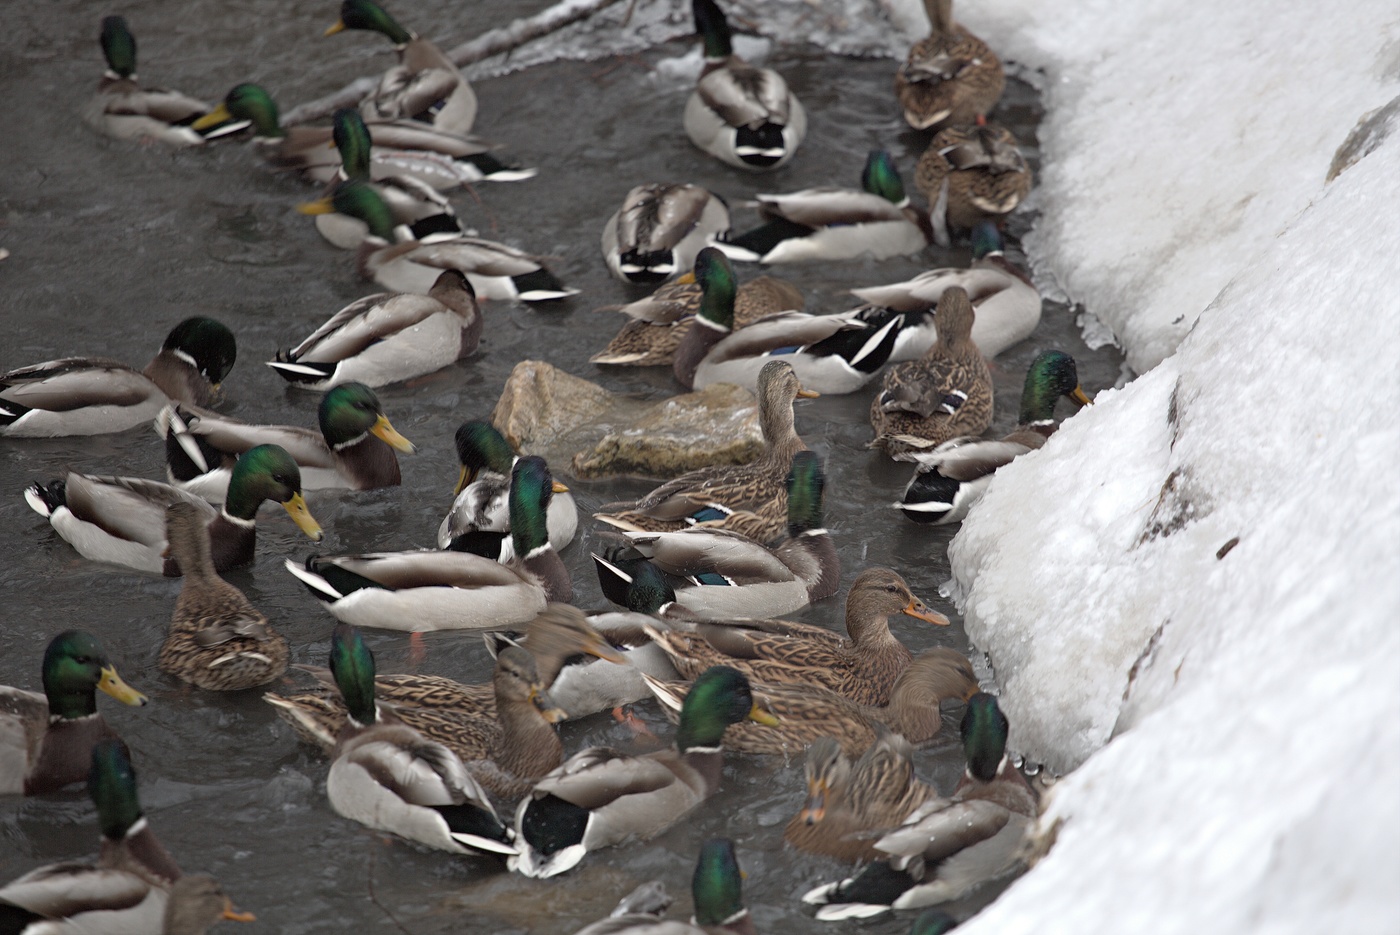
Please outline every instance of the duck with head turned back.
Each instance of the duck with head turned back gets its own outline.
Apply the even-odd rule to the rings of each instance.
[[[399,56],[399,65],[388,70],[381,79],[377,89],[362,102],[361,111],[366,121],[377,122],[410,119],[427,124],[440,131],[465,136],[470,133],[477,111],[477,99],[471,87],[458,69],[436,45],[400,25],[386,12],[371,0],[343,0],[338,21],[323,34],[329,36],[345,30],[363,30],[381,33],[392,42]]]
[[[357,625],[416,632],[440,630],[498,628],[527,622],[544,609],[547,600],[571,601],[573,593],[568,571],[548,541],[546,517],[553,483],[546,463],[538,457],[523,457],[513,467],[509,500],[514,556],[507,565],[471,552],[427,550],[310,557],[301,565],[288,560],[286,566],[337,619]]]
[[[785,194],[759,194],[756,201],[765,224],[718,245],[735,261],[771,263],[802,262],[852,258],[867,254],[877,259],[917,253],[927,247],[934,236],[927,213],[911,205],[893,159],[886,150],[870,151],[861,176],[862,190],[822,187]]]
[[[372,388],[403,381],[441,369],[476,352],[483,327],[483,318],[470,283],[459,270],[443,270],[427,294],[379,293],[367,296],[343,308],[290,351],[280,351],[266,364],[293,386],[321,390],[352,381]]]
[[[698,676],[681,713],[675,748],[641,757],[598,746],[580,751],[539,782],[518,807],[515,819],[517,854],[508,861],[511,868],[531,877],[550,877],[574,867],[587,853],[634,837],[649,838],[674,824],[719,789],[723,766],[722,737],[727,726],[748,718],[772,725],[774,718],[754,705],[746,676],[732,668],[718,665]]]
[[[342,816],[378,830],[386,831],[437,849],[464,855],[500,855],[514,853],[509,829],[501,824],[487,795],[465,769],[455,753],[402,722],[391,710],[377,705],[374,693],[374,658],[356,629],[338,623],[332,633],[330,667],[348,709],[348,721],[340,736],[326,782],[326,794],[333,809]]]
[[[697,147],[725,163],[753,171],[773,170],[791,161],[807,130],[806,111],[776,70],[752,66],[733,54],[730,30],[726,18],[714,0],[692,0],[696,28],[704,43],[705,66],[696,89],[688,99],[683,118],[687,135]]]
[[[165,438],[167,469],[172,483],[215,502],[223,502],[233,467],[249,450],[262,445],[279,445],[298,463],[304,489],[345,488],[363,490],[400,485],[401,475],[395,450],[411,454],[416,447],[394,429],[374,392],[362,383],[350,382],[331,387],[323,396],[318,407],[318,430],[282,425],[254,425],[206,411],[174,407],[161,412],[156,428]]]
[[[984,42],[953,21],[952,0],[925,0],[924,4],[930,23],[931,35],[913,46],[895,76],[894,90],[908,124],[916,130],[924,130],[944,124],[970,124],[989,113],[999,100],[1004,89],[1005,77],[1000,60]]]
[[[1023,838],[1037,812],[1036,796],[1005,753],[1009,726],[994,697],[980,692],[970,700],[959,728],[968,765],[964,775],[950,798],[932,797],[908,814],[901,826],[877,839],[873,846],[883,859],[872,862],[851,878],[814,889],[803,897],[805,903],[821,906],[816,917],[824,921],[867,917],[893,909],[917,908],[956,899],[978,885],[1011,872],[1018,866]]]
[[[691,629],[647,628],[650,635],[667,652],[680,675],[691,679],[712,664],[732,665],[759,682],[798,682],[821,685],[861,704],[887,706],[894,683],[911,662],[913,655],[889,630],[889,616],[903,614],[938,625],[948,625],[948,618],[930,609],[911,592],[901,576],[889,569],[876,568],[863,571],[852,584],[847,597],[845,618],[848,637],[819,626],[777,619],[695,624]]]
[[[950,126],[938,132],[920,159],[916,169],[915,183],[927,200],[936,242],[945,247],[951,242],[949,231],[970,229],[984,221],[998,222],[1012,212],[1031,191],[1032,176],[1014,135],[1004,126],[989,124]]]
[[[199,510],[186,503],[175,503],[166,512],[169,549],[185,575],[158,662],[161,669],[206,690],[222,691],[243,689],[263,685],[283,675],[288,661],[288,641],[270,628],[266,615],[254,608],[241,591],[218,576],[211,558],[208,529]]]
[[[743,533],[753,539],[766,542],[780,536],[786,523],[787,503],[785,482],[794,454],[807,448],[794,429],[793,400],[815,397],[817,393],[804,389],[789,363],[773,360],[759,373],[758,408],[765,449],[758,459],[748,464],[703,468],[666,482],[635,502],[607,504],[595,517],[612,526],[631,531],[675,531],[701,522]]]
[[[1036,357],[1027,373],[1017,428],[1000,439],[985,439],[975,436],[957,436],[926,452],[909,451],[897,459],[915,461],[917,469],[896,506],[915,522],[937,525],[960,522],[985,491],[996,471],[1022,454],[1041,448],[1055,430],[1054,408],[1061,395],[1080,407],[1092,403],[1080,385],[1074,359],[1061,351],[1046,351]]]
[[[96,807],[101,836],[100,851],[95,861],[58,863],[36,869],[0,888],[0,913],[9,906],[58,924],[34,927],[35,932],[99,932],[105,935],[133,935],[162,931],[169,890],[183,874],[147,824],[137,794],[136,779],[125,744],[117,738],[105,738],[94,745],[89,758],[88,791]],[[3,913],[13,920],[19,913]]]
[[[880,391],[871,402],[870,417],[875,436],[869,446],[896,455],[909,450],[933,447],[956,435],[981,433],[990,425],[993,407],[992,377],[984,357],[970,336],[975,314],[966,290],[952,286],[940,297],[935,315],[938,340],[919,360],[899,363],[885,372]]]
[[[22,368],[0,375],[0,436],[48,436],[87,435],[121,431],[152,420],[163,407],[173,403],[202,406],[212,405],[219,396],[219,386],[236,360],[236,341],[231,331],[218,321],[195,316],[179,323],[168,335],[158,353],[141,372],[108,358],[64,358]]]
[[[268,499],[281,504],[301,530],[317,542],[322,536],[321,528],[309,512],[302,494],[300,472],[295,459],[277,445],[259,445],[242,455],[233,468],[223,506],[217,509],[205,500],[169,484],[139,478],[86,475],[74,472],[47,484],[35,484],[26,489],[24,497],[33,510],[48,518],[52,527],[84,557],[174,577],[182,574],[177,560],[166,555],[166,508],[177,501],[192,504],[205,519],[209,531],[214,567],[220,572],[252,562],[255,551],[257,508]]]
[[[47,645],[42,664],[43,694],[0,685],[0,794],[47,794],[87,778],[93,746],[100,740],[116,736],[96,707],[95,693],[98,689],[129,706],[145,706],[147,697],[131,688],[121,679],[96,639],[85,631],[69,630],[56,635]]]

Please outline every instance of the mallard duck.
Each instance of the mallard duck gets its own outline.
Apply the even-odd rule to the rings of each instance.
[[[804,896],[804,902],[821,906],[816,917],[822,920],[868,917],[891,909],[916,908],[955,899],[979,884],[1008,873],[1018,865],[1022,840],[1037,811],[1036,796],[1005,754],[1008,724],[994,697],[980,692],[970,700],[960,728],[969,767],[950,798],[931,798],[907,816],[902,825],[875,841],[874,848],[887,859],[868,864],[854,877],[814,889]]]
[[[1056,429],[1054,407],[1062,395],[1081,407],[1092,402],[1081,388],[1072,356],[1059,351],[1045,351],[1033,361],[1025,379],[1018,426],[998,441],[963,435],[944,442],[928,453],[913,451],[900,455],[898,459],[915,461],[917,469],[896,506],[914,522],[938,525],[960,522],[984,492],[996,470],[1025,452],[1039,449]]]
[[[415,446],[394,429],[374,392],[362,383],[349,382],[336,385],[324,393],[318,409],[319,430],[283,425],[254,425],[206,411],[173,407],[162,411],[156,426],[165,439],[167,470],[172,483],[216,503],[225,501],[231,472],[250,449],[265,445],[277,445],[289,453],[298,465],[304,489],[346,488],[361,490],[400,485],[402,479],[395,450],[413,454]]]
[[[697,677],[681,713],[675,748],[641,757],[598,746],[580,751],[542,779],[519,805],[515,818],[517,854],[509,859],[509,866],[525,875],[540,878],[557,875],[575,866],[587,852],[615,844],[632,837],[647,838],[668,828],[718,789],[723,759],[721,741],[725,728],[746,718],[773,725],[775,718],[754,705],[746,676],[732,668],[717,665]]]
[[[691,330],[702,303],[703,290],[692,272],[659,288],[651,296],[625,305],[601,307],[598,311],[621,311],[629,317],[628,321],[603,351],[593,355],[589,361],[600,364],[638,366],[672,366],[677,348]],[[734,327],[743,327],[766,315],[785,310],[802,311],[805,301],[800,290],[786,281],[767,276],[761,276],[739,285],[734,304]]]
[[[32,914],[32,918],[19,918],[19,931],[47,932],[142,933],[162,932],[170,887],[182,876],[179,867],[151,830],[143,815],[137,794],[136,780],[125,745],[111,736],[94,744],[89,760],[88,791],[96,807],[101,836],[100,850],[95,862],[62,862],[41,867],[0,888],[0,907],[13,906]],[[56,924],[26,929],[26,921],[51,920]]]
[[[980,221],[997,221],[1011,213],[1030,192],[1032,181],[1030,170],[1011,131],[998,124],[950,126],[938,132],[918,162],[914,183],[927,199],[935,240],[944,247],[950,243],[949,229],[971,229]]]
[[[734,530],[760,541],[769,541],[781,534],[787,518],[786,478],[794,454],[807,448],[794,429],[793,402],[798,397],[809,398],[819,395],[802,387],[790,364],[773,360],[760,373],[758,393],[759,417],[765,446],[762,456],[749,464],[705,468],[674,478],[635,502],[610,504],[594,517],[610,525],[632,531],[676,531],[698,522]]]
[[[477,139],[443,132],[416,121],[408,120],[375,124],[370,173],[376,178],[408,174],[440,191],[483,180],[510,181],[532,177],[535,170],[522,170],[504,164],[490,152],[491,145]],[[273,167],[298,172],[311,181],[328,184],[342,172],[342,158],[333,148],[332,127],[281,127],[279,109],[267,91],[259,85],[244,82],[229,90],[222,103],[191,126],[203,132],[236,121],[250,128],[253,145]]]
[[[105,135],[118,139],[143,141],[152,140],[175,146],[203,145],[207,136],[193,129],[190,124],[210,110],[209,104],[176,91],[139,85],[136,74],[136,41],[122,16],[106,16],[101,23],[100,43],[108,67],[99,83],[95,97],[83,113],[87,122]],[[231,132],[226,126],[221,132]]]
[[[206,874],[183,875],[170,889],[161,935],[205,935],[209,927],[221,920],[252,922],[257,918],[250,912],[239,912],[214,878]]]
[[[989,113],[1001,97],[1006,81],[1000,60],[984,42],[953,21],[951,0],[925,0],[924,5],[931,25],[931,35],[912,46],[894,78],[894,90],[908,124],[916,130],[928,129],[945,123],[970,124]]]
[[[779,312],[764,317],[735,332],[734,327],[735,277],[728,259],[716,248],[705,248],[696,259],[694,276],[702,286],[702,299],[696,326],[691,328],[677,348],[672,369],[679,383],[688,389],[700,389],[716,383],[730,383],[755,389],[762,369],[775,358],[790,364],[805,387],[820,393],[847,393],[859,388],[885,363],[896,342],[903,315],[892,312],[880,315],[864,314],[812,315],[801,312]]]
[[[281,676],[287,667],[289,642],[270,628],[266,615],[254,608],[241,591],[218,576],[213,564],[205,515],[189,503],[174,503],[166,510],[168,549],[184,573],[183,583],[158,660],[161,669],[203,689],[216,691],[237,690],[265,684]]]
[[[377,179],[374,175],[372,159],[374,143],[370,131],[357,111],[342,107],[332,114],[332,137],[341,159],[341,169],[334,181],[355,179],[370,185],[386,203],[392,215],[394,226],[406,226],[413,239],[423,242],[474,233],[463,228],[449,200],[427,183],[410,174],[387,174],[382,168]],[[348,250],[357,249],[369,233],[367,225],[359,219],[337,213],[316,215],[315,224],[318,232],[334,246]]]
[[[853,763],[846,764],[834,738],[817,738],[809,752],[806,773],[809,794],[802,810],[787,823],[783,839],[799,850],[835,857],[851,862],[875,859],[882,856],[873,846],[880,833],[898,825],[924,803],[940,799],[936,790],[916,777],[910,757],[912,751],[907,739],[885,732]]]
[[[303,532],[317,542],[323,537],[320,526],[310,514],[301,491],[300,472],[293,457],[277,445],[261,445],[241,455],[233,470],[222,509],[172,485],[138,478],[88,475],[69,472],[64,478],[26,488],[25,499],[36,512],[48,518],[54,529],[84,557],[174,577],[182,574],[176,559],[164,555],[166,547],[165,509],[174,502],[192,503],[207,520],[214,566],[220,572],[252,562],[254,552],[257,509],[265,499],[280,503]]]
[[[741,261],[775,263],[844,259],[868,254],[877,259],[916,253],[927,247],[933,237],[928,215],[911,205],[889,152],[877,150],[870,152],[862,174],[862,191],[829,187],[809,189],[789,194],[761,194],[757,196],[758,210],[767,223],[719,245],[733,259]]]
[[[887,729],[916,744],[932,739],[941,727],[940,702],[954,698],[966,700],[980,689],[969,661],[956,650],[940,647],[918,655],[894,682],[887,707],[861,705],[820,685],[797,682],[783,683],[752,682],[755,698],[780,720],[778,727],[761,729],[744,724],[733,725],[725,734],[725,748],[741,753],[794,755],[824,736],[835,738],[846,756],[860,756]],[[689,685],[647,677],[645,681],[669,718],[675,718]]]
[[[327,776],[326,791],[332,808],[343,817],[453,854],[500,855],[513,854],[510,829],[501,824],[487,795],[451,750],[402,722],[392,711],[377,706],[374,693],[374,659],[357,631],[342,623],[333,629],[330,666],[349,713]]]
[[[943,268],[930,270],[904,282],[850,290],[852,294],[874,307],[904,313],[905,321],[899,330],[889,362],[917,360],[934,344],[937,334],[933,315],[938,301],[949,286],[961,286],[968,294],[976,313],[970,337],[987,359],[1031,336],[1041,319],[1041,296],[1024,273],[1005,259],[1001,235],[991,222],[981,222],[974,228],[972,239],[974,261],[969,268]]]
[[[87,778],[93,746],[101,739],[116,736],[96,708],[95,691],[100,690],[127,705],[143,706],[148,698],[124,683],[92,634],[74,629],[57,634],[47,645],[42,664],[43,694],[0,685],[0,735],[6,739],[0,749],[0,795],[50,793]]]
[[[379,32],[392,42],[399,56],[399,64],[385,73],[376,89],[360,105],[365,119],[373,122],[412,119],[446,132],[465,136],[470,132],[477,112],[477,101],[474,92],[459,70],[435,44],[402,27],[380,7],[369,0],[343,0],[338,21],[323,34],[329,36],[351,28]]]
[[[426,292],[444,269],[456,269],[465,274],[480,299],[517,299],[530,302],[554,300],[576,294],[528,254],[500,243],[468,237],[458,237],[426,243],[396,237],[390,212],[382,199],[365,183],[351,180],[337,185],[331,197],[298,206],[304,214],[320,214],[333,211],[366,221],[371,235],[360,247],[357,262],[362,275],[390,289],[403,292]]]
[[[575,935],[714,935],[727,932],[737,935],[757,935],[754,923],[742,899],[743,872],[739,868],[732,841],[724,838],[709,839],[702,845],[692,880],[694,912],[690,923],[660,918],[673,901],[657,881],[644,884],[622,900],[609,917],[579,930]]]
[[[444,629],[484,629],[523,624],[544,609],[547,600],[571,601],[573,591],[568,572],[547,539],[546,516],[553,483],[546,463],[538,457],[520,457],[512,471],[509,505],[514,556],[508,564],[468,552],[428,550],[336,556],[310,556],[302,566],[289,560],[285,565],[337,619],[357,625],[420,632]]]
[[[970,336],[975,313],[966,291],[957,286],[948,288],[939,300],[935,314],[938,341],[918,360],[897,364],[886,372],[879,392],[871,402],[870,417],[875,436],[869,447],[880,447],[893,456],[912,449],[931,448],[958,434],[980,434],[990,425],[993,401],[992,382],[986,360]]]
[[[751,66],[733,53],[729,26],[724,15],[714,0],[693,0],[693,12],[696,28],[703,40],[705,63],[698,85],[687,101],[683,117],[686,133],[697,147],[729,165],[756,171],[776,169],[790,161],[805,136],[807,121],[805,111],[782,77],[772,69]]]
[[[799,682],[824,686],[860,704],[887,706],[893,685],[912,660],[912,653],[889,631],[889,616],[901,613],[937,625],[948,625],[948,618],[930,609],[911,592],[901,576],[890,569],[872,568],[861,573],[852,584],[846,602],[847,638],[823,627],[783,620],[754,620],[723,623],[699,623],[688,629],[647,628],[650,635],[665,650],[682,677],[693,678],[710,665],[723,664],[738,668],[756,681],[771,683]]]
[[[489,556],[507,562],[514,553],[510,532],[509,498],[510,476],[518,455],[501,434],[488,421],[472,420],[461,424],[455,434],[455,445],[461,469],[454,493],[454,502],[437,530],[437,545],[445,549],[464,536],[485,533],[493,540],[500,538],[499,552]],[[561,550],[574,538],[578,524],[578,512],[574,497],[562,483],[553,480],[546,521],[549,541],[556,551]],[[484,554],[475,547],[461,549]]]
[[[426,295],[378,292],[347,305],[290,351],[281,351],[267,365],[294,386],[322,390],[350,381],[374,388],[434,372],[476,352],[484,322],[469,280],[458,270],[444,270]]]
[[[809,450],[795,453],[787,480],[787,538],[771,548],[735,531],[696,526],[670,533],[627,532],[632,548],[676,580],[673,600],[701,619],[720,620],[790,613],[837,593],[840,581],[840,559],[827,531],[822,525],[822,496],[825,479],[818,456]],[[610,597],[626,590],[634,576],[595,552],[593,556],[604,594]]]
[[[0,376],[0,436],[54,436],[99,434],[120,431],[151,421],[162,408],[172,402],[203,406],[214,404],[221,382],[232,368],[236,357],[236,341],[230,329],[213,319],[198,317],[183,320],[168,335],[156,355],[141,373],[120,362],[104,358],[64,358],[13,370]]]
[[[730,220],[728,207],[722,199],[698,185],[653,183],[634,187],[627,194],[621,207],[604,226],[601,243],[606,265],[616,279],[635,283],[657,283],[691,268],[700,249],[729,234]]]

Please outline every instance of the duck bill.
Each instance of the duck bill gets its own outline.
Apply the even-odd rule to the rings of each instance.
[[[460,467],[459,477],[453,492],[454,497],[458,495],[468,486],[475,481],[477,471],[475,469],[464,466]]]
[[[674,283],[679,284],[694,284],[696,280],[693,269],[674,279]]]
[[[101,691],[123,703],[132,706],[143,706],[148,703],[147,697],[134,689],[124,682],[113,667],[109,665],[101,669],[101,677],[97,686]]]
[[[381,414],[375,424],[371,429],[371,433],[396,449],[411,454],[416,450],[414,445],[394,428],[386,416]]]
[[[804,806],[799,813],[799,819],[807,825],[813,825],[823,820],[825,813],[827,790],[825,783],[819,783],[814,785],[809,792],[809,796]]]
[[[336,213],[331,198],[323,198],[310,202],[301,203],[296,206],[296,210],[300,213],[308,215],[320,215]]]
[[[568,718],[568,714],[565,710],[554,705],[542,686],[536,685],[531,688],[529,699],[536,707],[547,722],[553,724],[561,722]]]
[[[343,20],[337,20],[333,25],[327,28],[323,34],[323,38],[334,35],[343,31],[347,28]]]
[[[628,660],[623,654],[602,639],[592,640],[580,650],[589,655],[617,664],[627,664]]]
[[[311,514],[301,492],[297,492],[289,500],[282,504],[287,513],[301,530],[314,541],[320,541],[323,536],[322,528]]]
[[[220,103],[208,113],[194,121],[190,126],[194,131],[201,131],[232,120],[234,118],[224,103]]]
[[[821,394],[816,391],[805,388],[799,388],[796,394],[798,398],[804,398],[808,399],[815,398],[819,398]]]
[[[221,918],[225,920],[240,922],[251,922],[256,921],[256,916],[250,912],[242,912],[237,910],[230,899],[225,898],[224,908],[221,914]]]
[[[555,494],[569,493],[569,488],[565,485],[556,480],[557,481],[552,481],[552,492]]]
[[[779,726],[780,722],[776,715],[760,706],[758,703],[754,703],[747,717],[748,720],[771,727]]]
[[[1077,386],[1069,395],[1072,400],[1080,406],[1092,405],[1092,400],[1084,391],[1081,386]]]
[[[912,598],[902,611],[905,615],[937,625],[946,626],[950,624],[949,619],[942,614],[932,610],[916,598]]]

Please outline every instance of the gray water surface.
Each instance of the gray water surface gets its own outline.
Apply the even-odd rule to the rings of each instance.
[[[237,143],[184,152],[103,140],[77,119],[102,69],[96,36],[101,15],[122,12],[140,41],[142,78],[214,99],[239,80],[263,81],[286,109],[391,63],[386,42],[361,33],[320,40],[336,5],[153,0],[119,9],[80,1],[11,6],[0,44],[4,166],[0,244],[12,254],[0,264],[0,370],[71,354],[103,354],[143,366],[175,322],[198,313],[226,321],[241,343],[223,411],[249,421],[314,424],[317,395],[291,390],[261,362],[302,337],[342,305],[376,288],[356,278],[351,256],[326,246],[294,205],[316,191],[268,169]],[[241,906],[259,914],[245,932],[569,932],[604,913],[638,882],[660,876],[689,915],[689,879],[700,841],[719,834],[735,838],[760,932],[818,931],[796,896],[846,868],[784,848],[780,829],[802,802],[801,762],[731,756],[722,791],[684,823],[645,845],[601,851],[562,879],[534,881],[374,834],[333,814],[324,797],[325,757],[300,745],[255,692],[217,695],[192,690],[156,670],[156,655],[180,584],[83,560],[22,502],[23,486],[67,469],[163,477],[160,443],[143,427],[115,436],[52,440],[0,440],[0,582],[6,606],[0,638],[0,683],[38,689],[42,649],[55,631],[77,626],[97,633],[125,678],[153,699],[144,710],[99,703],[132,748],[150,824],[186,870],[213,872]],[[540,308],[491,303],[480,352],[453,368],[379,392],[388,415],[420,451],[402,459],[404,487],[364,493],[315,492],[308,499],[327,536],[314,547],[279,510],[263,510],[256,564],[228,574],[292,641],[294,661],[324,663],[332,619],[281,567],[288,556],[430,545],[457,474],[451,434],[462,420],[487,417],[513,364],[533,356],[618,390],[659,397],[675,391],[668,371],[601,370],[587,363],[621,323],[593,307],[630,300],[639,293],[608,278],[597,249],[600,228],[631,186],[646,181],[697,181],[738,203],[755,193],[827,184],[855,185],[867,150],[890,147],[907,181],[927,139],[905,131],[889,89],[894,63],[833,58],[808,45],[779,45],[771,56],[808,106],[811,134],[792,166],[766,176],[743,175],[695,152],[679,127],[686,89],[654,78],[650,66],[687,48],[681,42],[645,55],[590,63],[557,63],[478,83],[478,133],[503,142],[516,159],[541,171],[533,181],[453,194],[458,210],[484,234],[551,257],[550,266],[582,295]],[[827,517],[844,561],[844,585],[868,565],[893,565],[924,599],[956,620],[944,630],[902,617],[893,624],[910,648],[967,647],[955,610],[936,596],[949,571],[944,551],[955,530],[916,528],[890,509],[910,471],[865,450],[869,391],[801,404],[798,431],[827,460]],[[0,880],[96,849],[92,805],[79,789],[59,796],[0,800]],[[1025,366],[1044,348],[1069,349],[1091,394],[1118,379],[1118,354],[1086,350],[1066,309],[1050,305],[1035,337],[997,359],[997,431],[1012,425]],[[921,258],[837,263],[781,270],[805,290],[810,311],[850,308],[846,288],[908,278],[927,267],[967,263],[968,253],[931,250]],[[426,660],[413,662],[403,633],[366,632],[382,671],[416,670],[475,681],[488,677],[490,661],[475,633],[428,635]],[[394,12],[419,31],[457,41],[548,5],[494,0],[470,8],[435,0]],[[587,522],[565,553],[583,608],[604,605],[587,554],[598,540]],[[961,770],[960,751],[943,739],[917,755],[922,776],[947,791]],[[604,716],[563,726],[567,751],[598,742],[629,745],[631,736]],[[1026,85],[1014,82],[1001,112],[1034,150],[1035,97]],[[582,509],[650,489],[647,481],[572,484]],[[842,597],[810,609],[801,618],[840,628]],[[878,934],[907,930],[908,917],[861,926]],[[670,729],[652,706],[638,711],[665,738]],[[962,917],[991,895],[986,894],[950,908]],[[736,228],[755,223],[751,209],[735,209]],[[431,27],[451,9],[461,25]]]

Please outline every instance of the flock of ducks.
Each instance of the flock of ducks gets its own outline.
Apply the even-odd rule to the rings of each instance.
[[[1005,84],[998,57],[952,19],[950,0],[928,0],[932,35],[913,47],[894,79],[899,105],[912,128],[936,131],[914,177],[933,212],[912,207],[889,153],[870,153],[857,190],[826,188],[759,197],[764,226],[733,235],[725,201],[694,184],[636,187],[602,232],[604,260],[616,278],[660,287],[622,308],[629,321],[594,361],[609,366],[669,366],[684,389],[733,382],[755,390],[765,450],[753,463],[694,471],[596,514],[618,543],[593,555],[602,593],[624,610],[585,616],[559,555],[578,529],[574,498],[540,457],[520,456],[489,423],[467,422],[456,433],[460,480],[433,549],[315,556],[285,566],[336,619],[327,669],[303,666],[313,685],[287,691],[288,642],[222,573],[253,560],[259,505],[278,502],[313,541],[322,538],[302,491],[398,486],[398,455],[415,447],[395,430],[373,389],[437,370],[473,353],[482,334],[480,299],[546,301],[573,293],[530,255],[463,230],[442,190],[472,181],[529,178],[471,135],[477,96],[449,59],[370,0],[347,0],[331,29],[380,32],[400,55],[357,109],[336,112],[331,128],[281,127],[270,95],[241,83],[217,107],[136,82],[134,39],[120,16],[102,21],[101,44],[109,65],[88,116],[105,134],[188,146],[242,134],[268,160],[332,187],[304,208],[330,243],[356,252],[360,272],[391,290],[354,302],[268,365],[293,385],[322,392],[315,425],[251,425],[215,411],[237,352],[231,331],[207,317],[180,322],[143,371],[107,358],[62,358],[0,375],[0,434],[14,437],[97,434],[153,423],[164,442],[168,480],[72,473],[26,490],[27,501],[85,558],[184,579],[158,665],[204,691],[260,689],[296,732],[331,757],[325,793],[338,814],[440,851],[492,861],[531,877],[564,874],[594,850],[647,839],[673,825],[720,788],[724,753],[806,755],[807,801],[783,832],[792,847],[860,864],[854,875],[806,894],[824,920],[941,903],[1012,869],[1037,800],[1006,754],[1008,723],[961,653],[940,648],[915,656],[890,629],[898,616],[946,626],[892,568],[862,569],[845,593],[846,633],[776,618],[840,593],[841,561],[823,519],[824,470],[794,429],[795,400],[881,382],[871,404],[872,447],[918,465],[900,507],[915,522],[948,523],[963,519],[998,466],[1045,443],[1059,397],[1088,404],[1068,354],[1042,353],[1028,371],[1016,431],[989,442],[993,387],[986,359],[1027,337],[1040,319],[1040,296],[1002,253],[997,224],[1028,192],[1031,178],[1010,132],[986,121]],[[0,792],[40,796],[85,781],[96,805],[103,843],[95,863],[46,866],[0,888],[0,932],[200,933],[220,919],[246,920],[208,877],[183,874],[142,817],[130,755],[96,708],[95,692],[142,706],[91,634],[72,630],[53,637],[41,663],[43,693],[0,688]],[[807,129],[806,111],[779,74],[734,56],[727,22],[714,0],[693,0],[706,64],[681,122],[698,149],[740,170],[769,171],[795,158]],[[792,284],[764,275],[741,283],[733,265],[911,254],[969,231],[976,261],[853,293],[862,304],[841,314],[809,314]],[[692,923],[664,922],[655,888],[644,887],[586,932],[752,932],[733,843],[719,838],[702,847],[694,878]],[[378,671],[358,628],[483,631],[496,668],[490,685]],[[676,725],[674,745],[645,755],[598,747],[566,755],[554,724],[653,697]],[[915,776],[910,747],[936,737],[947,700],[966,704],[960,731],[968,771],[947,795]],[[920,915],[913,931],[942,932],[953,923],[938,913]]]

